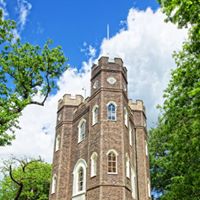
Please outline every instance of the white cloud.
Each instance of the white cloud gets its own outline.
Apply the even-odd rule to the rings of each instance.
[[[121,57],[123,60],[128,70],[129,92],[129,97],[133,99],[143,99],[147,109],[147,114],[149,125],[152,126],[156,121],[159,112],[156,109],[156,105],[162,103],[162,94],[168,83],[170,75],[170,71],[175,65],[172,55],[173,51],[179,49],[183,41],[187,34],[187,30],[178,30],[175,25],[168,23],[169,24],[164,23],[165,16],[158,9],[155,13],[149,8],[145,11],[139,11],[134,9],[130,9],[127,20],[127,30],[122,30],[109,40],[104,39],[101,48],[101,55],[108,55],[111,57]]]
[[[127,28],[121,30],[114,36],[108,40],[104,39],[100,47],[101,51],[100,55],[108,55],[111,57],[122,57],[128,70],[129,89],[130,97],[133,99],[143,99],[147,108],[148,120],[152,122],[156,120],[157,115],[155,105],[162,102],[162,91],[166,86],[169,79],[170,70],[174,66],[174,62],[171,56],[172,52],[180,47],[183,40],[186,35],[186,30],[177,30],[175,25],[163,23],[164,17],[159,10],[154,13],[150,8],[145,11],[138,11],[130,8],[126,24]],[[57,103],[58,99],[62,97],[65,93],[80,94],[84,95],[82,88],[86,88],[87,95],[89,95],[90,83],[90,69],[94,60],[92,52],[91,57],[88,62],[84,62],[80,71],[76,69],[71,69],[65,72],[58,83],[60,89],[57,94],[49,98],[44,107],[34,106],[30,106],[25,109],[21,118],[20,117],[21,130],[17,131],[16,135],[16,139],[11,147],[0,147],[0,157],[5,157],[9,154],[19,155],[24,154],[31,156],[36,156],[40,155],[47,160],[51,161],[53,149],[53,144],[55,132],[55,126]]]
[[[25,25],[27,21],[27,17],[30,12],[30,11],[32,7],[32,6],[28,1],[24,0],[17,0],[17,6],[18,4],[17,10],[19,14],[19,16],[18,23],[20,31],[22,31],[23,30]]]

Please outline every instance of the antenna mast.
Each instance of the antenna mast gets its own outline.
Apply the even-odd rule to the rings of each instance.
[[[107,24],[107,40],[111,39],[110,38],[110,31],[109,24]]]

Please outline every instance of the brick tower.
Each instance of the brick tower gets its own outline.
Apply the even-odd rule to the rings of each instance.
[[[150,190],[149,162],[148,159],[146,122],[145,109],[142,101],[138,100],[134,102],[128,99],[127,82],[127,70],[123,65],[123,61],[119,58],[115,58],[113,62],[109,62],[108,57],[101,57],[98,62],[98,65],[93,65],[91,73],[91,96],[84,100],[81,95],[72,96],[67,94],[58,102],[58,106],[56,132],[53,162],[52,179],[49,200],[147,200],[151,199]]]

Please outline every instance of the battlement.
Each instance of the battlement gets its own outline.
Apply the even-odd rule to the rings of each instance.
[[[73,96],[70,94],[65,94],[62,99],[61,98],[58,102],[58,109],[62,108],[61,107],[66,105],[67,106],[79,106],[84,100],[84,99],[82,95],[77,95]]]
[[[127,70],[125,66],[123,64],[123,60],[120,58],[115,58],[112,60],[110,59],[109,61],[109,57],[103,56],[98,60],[98,63],[93,65],[92,68],[92,77],[94,77],[96,73],[97,74],[101,69],[108,70],[115,70],[122,71],[122,72],[125,76],[126,78],[127,74]]]
[[[142,100],[137,100],[134,102],[133,100],[129,100],[129,103],[128,103],[132,111],[133,110],[137,111],[141,111],[145,112],[145,108],[144,104]]]

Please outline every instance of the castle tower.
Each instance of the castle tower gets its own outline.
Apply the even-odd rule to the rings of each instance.
[[[146,200],[150,199],[150,186],[148,156],[147,143],[146,117],[143,102],[139,100],[135,102],[128,100],[127,81],[127,70],[123,65],[123,61],[119,58],[115,58],[113,62],[109,62],[108,57],[101,57],[96,65],[92,66],[91,79],[91,96],[84,100],[82,96],[78,95],[74,97],[70,95],[64,95],[62,100],[59,101],[58,108],[54,154],[53,161],[52,180],[49,199],[52,200]]]

